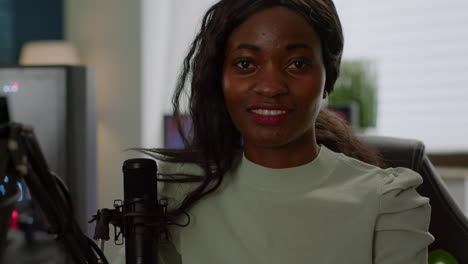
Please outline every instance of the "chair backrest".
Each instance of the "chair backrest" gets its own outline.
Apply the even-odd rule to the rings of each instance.
[[[362,136],[361,139],[376,149],[383,157],[389,167],[404,167],[409,168],[419,173],[423,178],[424,182],[417,189],[421,195],[429,198],[432,209],[430,229],[431,234],[435,237],[435,241],[429,247],[429,252],[440,249],[447,251],[455,257],[459,263],[468,263],[468,220],[466,216],[456,203],[449,193],[445,184],[434,168],[431,162],[425,152],[425,146],[421,141],[408,139],[374,136]]]

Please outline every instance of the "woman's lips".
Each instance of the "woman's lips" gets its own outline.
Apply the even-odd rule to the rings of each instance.
[[[289,111],[282,109],[251,109],[249,112],[253,117],[256,122],[262,125],[278,125],[285,119],[286,119],[289,114]]]

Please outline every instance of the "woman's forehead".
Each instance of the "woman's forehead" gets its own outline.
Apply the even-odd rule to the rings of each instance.
[[[229,36],[227,50],[232,50],[243,44],[249,44],[256,45],[260,47],[266,45],[273,45],[286,46],[291,44],[304,43],[313,46],[319,45],[320,42],[314,28],[299,14],[288,8],[280,6],[274,7],[262,10],[254,14],[236,28]]]

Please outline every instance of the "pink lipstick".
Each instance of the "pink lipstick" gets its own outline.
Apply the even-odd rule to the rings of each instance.
[[[252,115],[256,122],[262,125],[279,125],[282,121],[288,117],[290,110],[288,107],[282,105],[264,104],[258,104],[250,106],[248,110]]]

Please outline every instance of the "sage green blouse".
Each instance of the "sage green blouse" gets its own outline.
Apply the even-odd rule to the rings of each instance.
[[[434,239],[428,231],[430,216],[429,199],[419,195],[415,189],[422,181],[421,176],[411,170],[403,168],[381,169],[332,151],[322,145],[319,154],[312,162],[298,167],[283,169],[266,168],[249,161],[245,156],[239,159],[233,170],[226,174],[223,185],[215,192],[197,203],[189,212],[191,222],[188,227],[170,227],[171,240],[160,247],[160,263],[167,264],[311,264],[423,264],[427,263],[427,247]],[[160,190],[161,196],[168,198],[171,207],[175,207],[194,186],[179,184],[165,184]],[[202,173],[201,169],[189,164],[167,164],[160,164],[160,172]],[[186,221],[181,217],[180,222]]]

